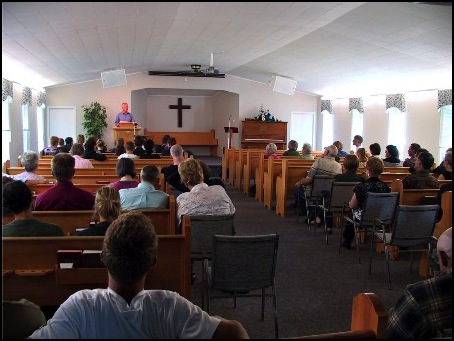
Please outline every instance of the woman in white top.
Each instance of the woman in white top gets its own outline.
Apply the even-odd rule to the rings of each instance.
[[[235,213],[235,208],[231,200],[222,186],[218,185],[208,186],[204,181],[202,168],[197,160],[190,158],[179,164],[178,169],[182,183],[191,190],[181,194],[176,198],[177,210],[177,215],[180,220],[182,215],[222,215]]]

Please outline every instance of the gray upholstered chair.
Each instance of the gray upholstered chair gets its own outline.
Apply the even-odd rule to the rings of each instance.
[[[328,238],[329,236],[327,224],[327,215],[333,216],[333,224],[334,222],[334,215],[341,215],[344,204],[350,200],[353,194],[353,190],[358,182],[335,182],[335,181],[331,183],[330,197],[323,196],[322,203],[318,207],[318,209],[322,210],[326,237],[326,243],[328,246]]]
[[[279,237],[278,233],[268,235],[242,236],[225,236],[217,235],[213,236],[212,260],[205,259],[204,263],[203,296],[202,305],[203,309],[206,301],[206,311],[210,313],[210,300],[218,298],[232,298],[236,309],[236,297],[262,297],[261,321],[264,320],[265,297],[272,297],[275,328],[275,337],[279,338],[276,299],[275,277]]]
[[[378,219],[382,222],[384,226],[388,226],[392,224],[399,199],[399,192],[379,193],[368,192],[366,195],[366,199],[362,209],[361,222],[351,216],[351,209],[345,204],[342,213],[342,226],[344,227],[347,222],[353,225],[355,233],[356,247],[358,263],[361,263],[359,248],[360,241],[359,234],[363,232],[365,241],[367,237],[367,229],[373,227],[375,221]],[[339,246],[339,252],[340,254],[342,239],[342,233],[340,233]]]
[[[374,220],[372,240],[370,248],[369,274],[371,274],[372,261],[375,243],[383,243],[387,267],[388,279],[388,288],[391,289],[390,266],[389,262],[390,256],[390,252],[411,252],[410,272],[412,272],[413,252],[425,252],[428,258],[431,253],[432,244],[432,237],[435,227],[438,210],[438,205],[421,205],[415,206],[401,205],[397,207],[395,218],[389,233],[386,229],[382,221],[378,218]]]

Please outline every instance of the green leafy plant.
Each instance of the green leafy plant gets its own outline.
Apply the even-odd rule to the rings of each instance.
[[[98,138],[102,138],[104,129],[107,128],[107,124],[106,119],[107,119],[106,108],[98,102],[93,102],[89,105],[81,105],[84,113],[83,127],[89,137],[93,135]]]

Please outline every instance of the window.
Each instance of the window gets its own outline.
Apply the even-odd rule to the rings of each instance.
[[[353,109],[350,111],[351,117],[351,133],[350,148],[352,145],[353,138],[356,134],[357,135],[363,136],[363,114],[359,111],[357,109]],[[347,148],[343,148],[346,149],[347,151]]]
[[[30,139],[29,118],[29,105],[27,104],[23,104],[22,107],[22,117],[23,137],[23,152],[30,150]]]
[[[446,150],[450,147],[452,147],[452,105],[446,105],[439,108],[440,116],[440,125],[439,156],[440,164],[444,157]]]
[[[405,159],[406,144],[406,113],[402,111],[395,107],[391,107],[386,111],[388,115],[388,136],[387,140],[389,145],[395,145],[399,152],[399,157],[401,160]]]
[[[320,113],[322,114],[323,126],[322,140],[322,144],[323,148],[327,146],[332,145],[333,141],[333,116],[329,111],[325,110],[324,110]]]
[[[10,160],[10,146],[11,139],[10,116],[10,106],[12,99],[9,95],[6,100],[2,101],[2,165],[6,160]]]
[[[44,149],[45,145],[44,123],[44,121],[45,107],[46,106],[42,105],[38,107],[37,108],[37,133],[38,151],[42,151]]]

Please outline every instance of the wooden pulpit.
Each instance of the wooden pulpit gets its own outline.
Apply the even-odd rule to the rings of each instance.
[[[231,145],[232,141],[233,133],[238,133],[238,127],[232,127],[228,126],[230,127],[224,127],[225,132],[228,133],[228,148],[231,149]]]
[[[119,125],[118,126],[113,128],[114,133],[114,137],[115,141],[118,138],[123,138],[124,142],[130,141],[134,141],[134,137],[140,134],[138,133],[144,128],[137,126],[137,122],[130,122],[120,121]]]

